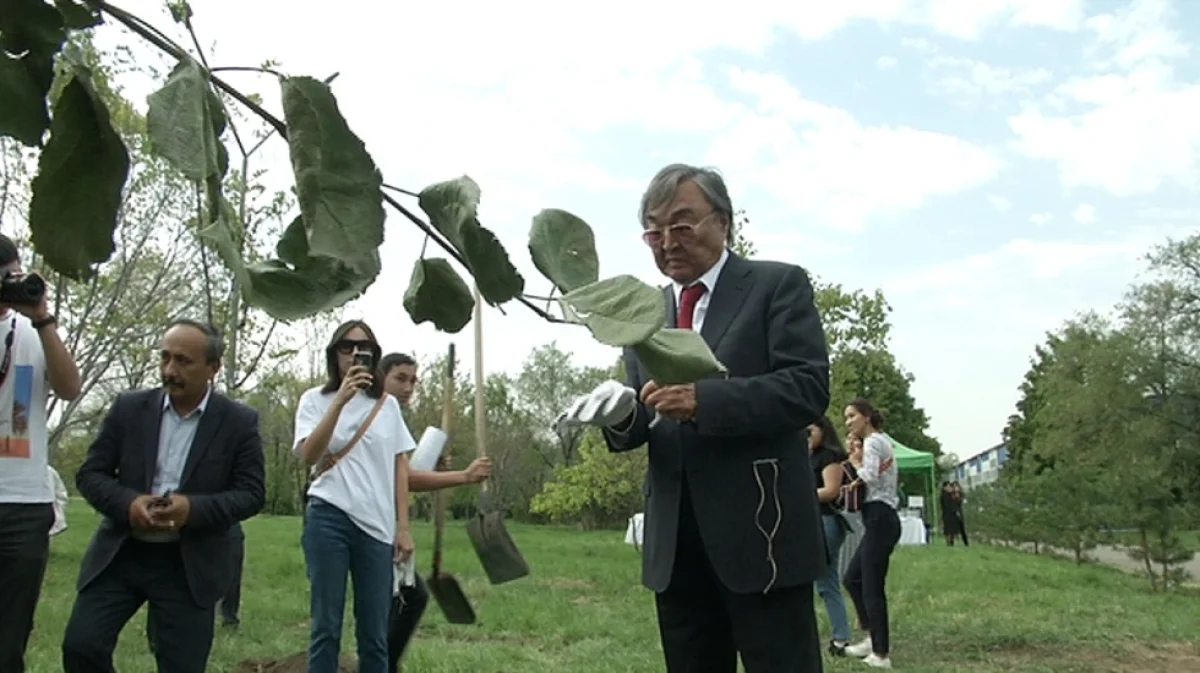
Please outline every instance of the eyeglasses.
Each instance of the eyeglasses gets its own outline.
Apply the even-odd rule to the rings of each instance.
[[[335,348],[338,353],[349,355],[359,351],[372,351],[376,343],[370,340],[341,340],[335,343]]]
[[[682,243],[687,243],[695,240],[697,236],[696,230],[714,215],[716,211],[710,211],[707,215],[695,222],[683,221],[676,222],[664,228],[646,229],[642,234],[642,238],[647,245],[653,247],[661,245],[666,234],[670,234],[672,240]]]

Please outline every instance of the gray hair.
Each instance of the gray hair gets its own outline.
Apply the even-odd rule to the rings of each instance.
[[[178,318],[168,323],[167,330],[177,326],[184,326],[196,329],[203,333],[206,338],[206,348],[205,352],[206,364],[220,362],[223,358],[225,347],[223,336],[220,330],[211,323],[184,318]]]
[[[700,189],[715,212],[724,218],[727,225],[727,242],[732,244],[734,235],[733,224],[733,208],[729,194],[723,178],[717,169],[677,163],[669,165],[659,171],[652,179],[641,200],[639,211],[639,220],[644,227],[649,212],[671,201],[682,183],[691,181]]]

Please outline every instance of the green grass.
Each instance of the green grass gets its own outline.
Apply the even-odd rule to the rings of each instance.
[[[1187,642],[1200,622],[1200,601],[1196,596],[1148,594],[1144,581],[1107,568],[1084,566],[986,546],[900,548],[893,559],[890,580],[895,666],[908,672],[1017,671],[1031,672],[1200,670],[1200,652]],[[534,569],[532,577],[497,587],[487,583],[461,526],[448,529],[447,568],[458,576],[480,615],[480,625],[450,626],[432,604],[406,660],[407,670],[434,673],[606,673],[663,671],[651,593],[640,586],[638,556],[619,531],[591,532],[510,524],[510,530]],[[241,631],[218,630],[209,671],[231,671],[242,659],[286,656],[302,650],[306,645],[308,600],[298,518],[259,517],[246,524],[247,550]],[[69,513],[70,529],[52,541],[52,555],[28,657],[30,673],[60,672],[59,642],[74,598],[74,581],[81,557],[98,519],[82,502],[73,501]],[[144,614],[137,615],[123,633],[117,653],[117,668],[124,673],[154,671],[144,639]],[[422,524],[417,533],[419,560],[427,567],[433,530]],[[864,670],[859,661],[829,661],[826,671]],[[353,651],[352,630],[348,624],[343,651]],[[824,610],[818,602],[824,635]]]

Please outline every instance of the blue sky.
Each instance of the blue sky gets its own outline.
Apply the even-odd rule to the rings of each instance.
[[[342,13],[281,11],[276,3],[208,0],[194,3],[201,40],[215,46],[213,65],[252,65],[275,58],[289,74],[341,74],[334,87],[343,111],[391,182],[412,189],[467,173],[483,186],[482,219],[503,239],[536,294],[547,289],[524,252],[530,218],[543,207],[565,207],[591,222],[599,242],[603,276],[628,272],[659,283],[649,252],[637,239],[636,203],[647,181],[660,166],[676,161],[715,165],[725,173],[737,207],[747,209],[762,256],[801,264],[822,279],[869,291],[882,287],[894,307],[893,351],[916,378],[914,392],[946,449],[966,458],[998,441],[1035,343],[1077,311],[1109,308],[1144,267],[1141,258],[1154,243],[1196,230],[1200,164],[1199,2],[1056,0],[865,0],[841,3],[787,3],[747,0],[709,11],[691,1],[613,0],[594,9],[556,2],[391,3],[344,0]],[[384,274],[348,312],[374,323],[387,347],[431,355],[444,349],[449,337],[410,322],[399,303],[422,238],[398,216],[391,215],[383,252]],[[516,305],[485,316],[485,367],[515,371],[530,348],[554,339],[582,364],[608,364],[617,354],[569,326],[547,326]],[[227,79],[265,95],[269,108],[278,109],[277,88],[268,77],[231,73]],[[280,187],[288,183],[286,148],[278,143],[265,159]],[[123,3],[168,31],[172,28],[158,1]],[[128,80],[129,95],[144,98],[150,83]],[[135,42],[120,30],[107,30],[103,43]],[[469,330],[454,338],[461,350],[472,348]]]

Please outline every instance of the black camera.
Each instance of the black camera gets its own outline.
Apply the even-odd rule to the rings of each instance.
[[[0,280],[0,304],[17,305],[36,305],[44,297],[46,288],[45,281],[39,276],[35,274],[20,276],[8,270]]]

